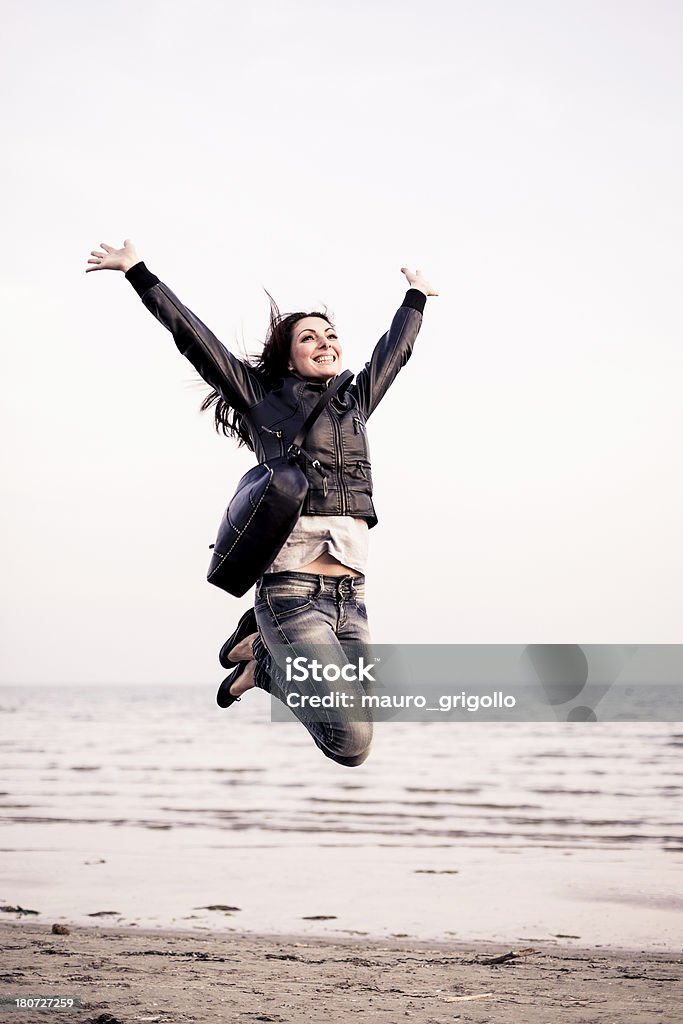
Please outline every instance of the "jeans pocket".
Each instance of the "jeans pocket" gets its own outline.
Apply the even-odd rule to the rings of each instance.
[[[291,588],[281,585],[263,588],[262,596],[276,622],[284,621],[309,609],[314,605],[318,592],[318,586],[314,584],[305,587],[298,584]]]

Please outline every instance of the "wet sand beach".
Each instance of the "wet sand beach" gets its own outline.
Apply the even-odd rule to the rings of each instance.
[[[683,990],[683,959],[680,955],[626,950],[569,948],[565,945],[533,944],[524,954],[497,964],[485,962],[511,952],[510,947],[495,943],[466,944],[322,939],[108,928],[75,929],[68,935],[52,935],[49,928],[21,920],[0,922],[0,938],[4,952],[0,990],[4,998],[57,995],[80,998],[81,1007],[65,1011],[43,1012],[4,1009],[3,1018],[18,1024],[57,1018],[80,1024],[132,1024],[136,1022],[273,1022],[277,1024],[313,1024],[359,1020],[389,1024],[445,1024],[450,1021],[543,1024],[595,1024],[651,1024],[679,1019]]]

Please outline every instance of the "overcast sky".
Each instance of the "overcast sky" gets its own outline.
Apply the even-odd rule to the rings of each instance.
[[[302,2],[6,2],[2,3],[3,157],[2,309],[3,313],[3,682],[208,682],[221,679],[216,652],[252,596],[237,601],[205,582],[210,548],[223,508],[253,457],[213,431],[211,414],[197,412],[205,391],[194,371],[118,272],[84,273],[90,248],[132,237],[142,258],[233,350],[258,348],[266,330],[266,287],[285,310],[328,305],[336,319],[348,367],[361,368],[406,291],[400,266],[420,267],[441,294],[429,299],[415,353],[369,423],[379,525],[371,533],[367,605],[376,642],[501,643],[682,643],[682,244],[683,6],[676,0],[541,0]]]

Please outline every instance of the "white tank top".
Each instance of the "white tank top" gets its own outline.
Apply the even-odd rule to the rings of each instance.
[[[302,515],[284,546],[266,572],[294,571],[313,561],[326,552],[343,564],[361,573],[365,573],[368,554],[368,525],[365,519],[347,515],[334,516]]]

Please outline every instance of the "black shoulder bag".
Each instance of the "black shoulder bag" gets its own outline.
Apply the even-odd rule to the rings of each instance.
[[[237,597],[241,597],[259,578],[281,550],[299,518],[309,486],[305,475],[298,463],[303,454],[324,479],[325,475],[319,462],[310,458],[302,448],[307,434],[328,403],[354,374],[347,369],[330,383],[296,435],[286,454],[255,466],[242,477],[220,523],[207,576],[209,582]]]

